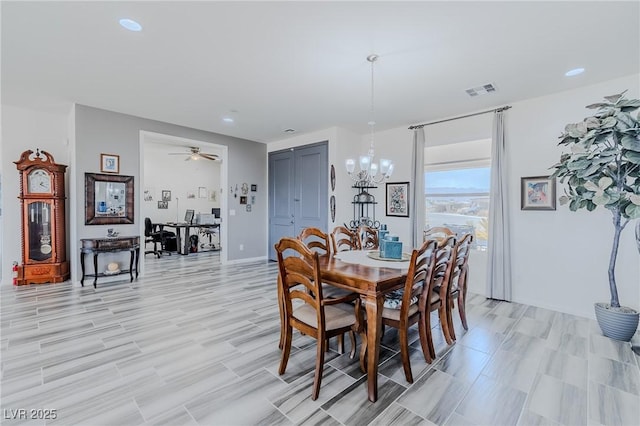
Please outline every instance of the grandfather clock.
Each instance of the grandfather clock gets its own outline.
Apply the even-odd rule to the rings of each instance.
[[[20,174],[20,192],[19,197],[21,205],[22,231],[22,264],[18,268],[18,284],[45,283],[55,283],[62,282],[69,278],[69,263],[66,259],[65,204],[64,176],[67,165],[56,164],[53,156],[45,151],[37,150],[35,154],[30,149],[21,154],[20,159],[15,163]]]

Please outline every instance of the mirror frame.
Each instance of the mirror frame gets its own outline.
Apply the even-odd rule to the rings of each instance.
[[[134,224],[134,176],[111,175],[92,173],[85,173],[85,225],[123,224]],[[117,182],[125,184],[125,216],[117,217],[96,217],[95,196],[95,186],[96,182]]]

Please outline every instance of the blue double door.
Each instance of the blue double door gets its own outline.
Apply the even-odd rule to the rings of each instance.
[[[317,227],[327,232],[328,214],[328,142],[319,143],[270,153],[268,169],[269,179],[269,258],[277,261],[274,245],[284,236],[297,236],[301,230],[307,227]]]

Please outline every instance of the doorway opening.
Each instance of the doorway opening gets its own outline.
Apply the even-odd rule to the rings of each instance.
[[[153,223],[183,223],[187,211],[194,210],[194,221],[211,217],[216,211],[220,226],[217,233],[221,263],[227,263],[227,233],[224,224],[226,220],[227,201],[222,189],[227,186],[228,172],[228,146],[146,131],[140,131],[140,192],[138,214],[139,223],[144,224],[145,217],[150,217]],[[141,224],[140,236],[144,243],[144,228]],[[140,264],[140,270],[144,274],[145,259]],[[215,242],[208,243],[207,249],[211,249]],[[179,246],[175,256],[181,251]]]

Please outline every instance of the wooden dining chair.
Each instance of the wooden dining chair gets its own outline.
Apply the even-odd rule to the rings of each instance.
[[[379,248],[379,242],[377,230],[369,226],[365,225],[361,225],[358,229],[358,234],[360,246],[360,249],[365,250],[371,250]]]
[[[438,317],[445,340],[449,346],[453,343],[447,318],[448,310],[447,306],[450,295],[451,276],[455,259],[455,252],[456,240],[454,236],[449,236],[442,240],[437,239],[438,243],[438,247],[436,253],[435,265],[433,270],[431,288],[432,288],[431,311],[438,309]],[[431,354],[435,359],[435,348],[431,346]],[[425,318],[430,322],[430,315]]]
[[[320,255],[325,255],[330,256],[332,253],[331,239],[330,235],[315,227],[307,227],[302,230],[298,236],[298,239],[302,241],[306,246],[308,248]],[[333,286],[326,284],[322,285],[325,297],[336,298],[354,297],[355,293]],[[337,350],[339,354],[344,353],[344,334],[337,335]]]
[[[278,372],[281,375],[285,373],[292,345],[292,332],[294,328],[307,335],[316,339],[317,349],[314,382],[312,392],[312,401],[318,398],[323,373],[324,357],[328,338],[348,332],[351,337],[351,359],[355,354],[355,332],[362,328],[362,311],[359,297],[350,296],[345,298],[325,298],[322,289],[318,253],[312,251],[299,239],[284,237],[275,245],[279,268],[281,292],[283,297],[284,319],[284,342],[281,360]],[[355,305],[348,303],[355,301]]]
[[[359,249],[359,240],[357,232],[348,228],[344,226],[336,226],[333,230],[331,234],[331,238],[333,250],[334,255],[340,251],[356,250]]]
[[[455,257],[450,275],[450,290],[448,294],[447,311],[447,322],[451,339],[456,340],[452,315],[452,311],[456,302],[461,320],[464,329],[468,331],[468,327],[465,308],[466,300],[468,273],[468,261],[473,238],[472,234],[465,234],[458,239],[455,245],[454,252]]]
[[[419,249],[414,249],[412,253],[406,280],[403,288],[393,291],[385,297],[382,314],[382,320],[383,326],[391,326],[398,329],[401,357],[407,383],[414,383],[410,364],[408,334],[410,328],[413,324],[418,323],[419,336],[425,361],[431,364],[433,346],[429,319],[432,302],[432,275],[435,265],[437,246],[437,242],[433,240],[425,241]]]

